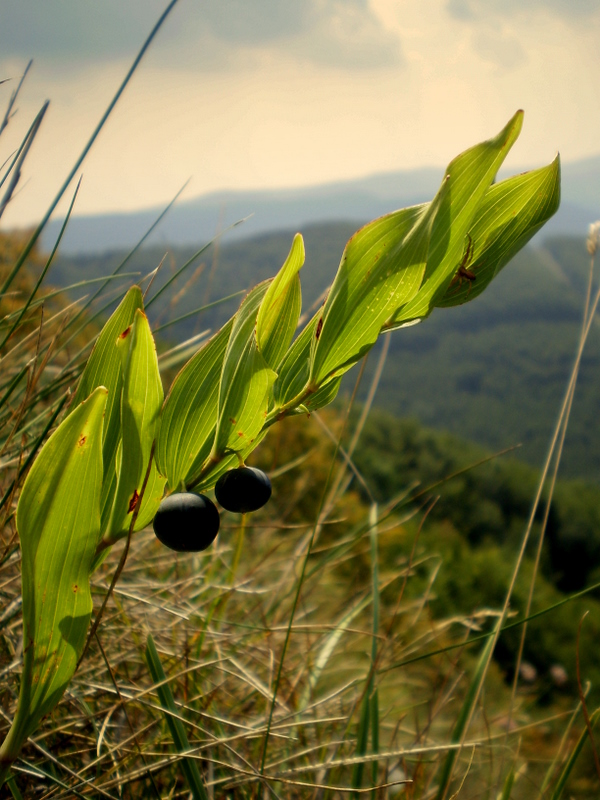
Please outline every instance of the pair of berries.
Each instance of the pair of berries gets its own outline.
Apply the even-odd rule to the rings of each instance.
[[[154,532],[161,543],[178,552],[196,552],[206,549],[214,540],[218,532],[220,523],[219,513],[214,503],[205,495],[185,492],[168,496],[161,503],[153,521]],[[228,471],[221,476],[215,487],[215,496],[222,507],[229,511],[243,513],[254,511],[264,506],[271,496],[271,484],[267,475],[259,469],[248,467],[242,467]]]

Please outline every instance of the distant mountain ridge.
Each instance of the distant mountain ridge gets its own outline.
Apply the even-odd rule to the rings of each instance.
[[[193,245],[210,240],[217,232],[248,216],[245,222],[227,233],[227,240],[245,238],[269,231],[284,229],[301,230],[306,224],[328,221],[356,221],[357,225],[396,209],[431,199],[438,187],[444,169],[429,167],[373,175],[363,178],[293,189],[250,191],[224,191],[211,193],[181,202],[171,209],[148,239],[148,243],[174,246]],[[62,253],[99,253],[133,246],[144,234],[161,212],[161,207],[129,213],[117,213],[72,217],[61,245]],[[538,236],[544,237],[550,234],[585,235],[588,224],[600,216],[600,155],[564,165],[562,171],[562,203],[559,211]],[[44,247],[50,248],[58,234],[62,220],[56,219],[47,226],[43,240]]]

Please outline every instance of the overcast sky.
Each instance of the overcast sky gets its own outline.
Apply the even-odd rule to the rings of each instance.
[[[600,153],[600,0],[179,0],[83,166],[84,179],[77,206],[78,214],[141,208],[167,202],[191,175],[187,198],[215,190],[303,186],[398,169],[444,164],[463,149],[497,132],[518,108],[525,108],[525,126],[510,158],[514,168],[546,164],[558,149],[566,162]],[[0,102],[5,103],[30,56],[35,62],[20,99],[18,113],[0,139],[0,164],[17,145],[41,103],[48,97],[52,103],[24,173],[22,190],[5,215],[4,225],[30,223],[42,214],[71,167],[151,27],[166,4],[164,0],[0,0],[0,78],[14,79],[0,86]]]

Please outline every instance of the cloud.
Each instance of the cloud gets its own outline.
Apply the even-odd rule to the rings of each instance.
[[[377,67],[401,63],[399,40],[383,27],[366,0],[305,0],[293,2],[289,0],[205,0],[201,3],[180,3],[171,14],[155,46],[173,63],[192,64],[197,68],[218,68],[261,51],[284,52],[297,58],[323,64],[349,68]],[[164,8],[167,0],[43,0],[3,0],[2,23],[0,29],[0,52],[2,59],[41,57],[52,67],[67,68],[132,56]]]
[[[506,16],[524,12],[534,12],[551,13],[574,22],[585,20],[591,16],[595,16],[600,10],[600,0],[448,0],[447,7],[449,13],[457,19],[472,20],[488,17],[492,14]]]

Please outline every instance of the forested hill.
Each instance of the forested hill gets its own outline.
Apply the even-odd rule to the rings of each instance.
[[[573,360],[580,323],[589,261],[583,240],[556,237],[521,252],[480,298],[460,308],[435,311],[425,323],[393,333],[390,353],[375,402],[397,416],[418,418],[424,424],[451,432],[497,450],[522,442],[519,457],[538,466],[544,457]],[[210,249],[197,259],[151,309],[151,316],[162,323],[218,298],[246,288],[276,273],[291,244],[293,231],[280,231]],[[563,475],[600,481],[600,427],[597,420],[600,403],[600,339],[597,326],[592,331],[583,363],[563,460]],[[308,258],[301,274],[305,308],[317,299],[333,278],[346,241],[357,226],[351,223],[332,223],[308,226],[303,230]],[[126,253],[112,253],[101,256],[60,258],[52,268],[51,281],[63,286],[85,278],[109,274],[122,260]],[[239,304],[238,298],[161,332],[171,342],[180,341],[208,327],[215,329]],[[165,250],[155,247],[140,251],[126,264],[126,270],[146,273],[158,266]],[[156,290],[194,253],[192,248],[171,250],[150,294]],[[363,383],[366,387],[376,355],[371,355]]]

